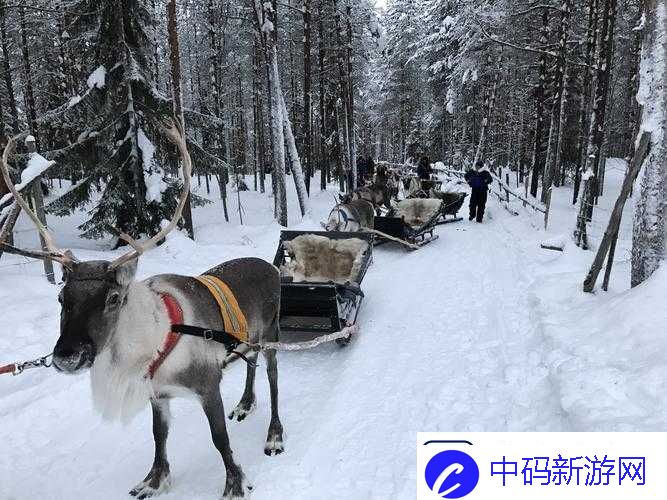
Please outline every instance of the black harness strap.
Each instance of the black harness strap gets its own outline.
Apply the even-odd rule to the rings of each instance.
[[[244,342],[238,340],[237,338],[223,330],[218,330],[210,329],[188,325],[176,324],[171,326],[172,332],[198,337],[208,341],[212,341],[223,344],[228,352],[238,355],[242,359],[248,364],[252,366],[256,366],[254,362],[250,361],[245,355],[235,350],[238,346]]]
[[[347,208],[352,208],[350,205],[341,205],[341,207],[336,207],[330,212],[329,217],[336,211],[338,215],[338,220],[340,224],[341,218],[342,213],[342,218],[345,225],[347,227],[348,222],[357,222],[361,226],[361,222],[353,217],[348,217],[347,213],[342,208],[342,206],[349,207]]]

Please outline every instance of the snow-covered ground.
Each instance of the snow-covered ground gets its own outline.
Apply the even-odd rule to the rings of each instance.
[[[258,409],[244,422],[227,424],[236,458],[255,487],[254,499],[409,499],[415,495],[415,439],[417,431],[588,430],[665,430],[667,419],[664,397],[667,368],[662,356],[667,313],[663,305],[667,273],[664,269],[641,287],[628,291],[631,206],[626,210],[610,293],[582,294],[580,285],[594,253],[581,251],[570,242],[575,209],[569,204],[570,188],[555,189],[550,232],[541,231],[542,218],[518,206],[520,216],[512,216],[491,196],[484,225],[465,221],[439,227],[440,239],[412,253],[388,245],[375,249],[373,264],[362,285],[367,297],[358,320],[362,333],[345,349],[331,344],[311,351],[279,354],[280,406],[286,441],[286,454],[267,458],[262,452],[269,417],[267,377],[260,375],[257,382]],[[153,456],[150,410],[144,411],[128,426],[102,421],[92,408],[88,376],[63,376],[49,370],[33,370],[18,377],[0,376],[0,498],[121,499],[148,472]],[[163,272],[200,273],[222,260],[250,255],[272,260],[281,228],[270,221],[272,201],[266,194],[241,193],[246,225],[239,225],[235,196],[230,201],[231,224],[221,223],[222,211],[219,202],[195,210],[196,244],[179,234],[141,259],[140,276]],[[51,350],[58,334],[57,288],[45,282],[40,264],[5,255],[0,262],[0,363],[35,357]],[[168,446],[174,485],[164,499],[218,499],[225,481],[223,464],[212,444],[203,413],[195,401],[183,399],[172,404],[174,416]],[[50,221],[60,245],[72,247],[80,258],[105,258],[115,253],[103,251],[104,242],[80,241],[72,227],[82,214]],[[606,191],[590,229],[593,242],[601,235],[625,169],[623,162],[610,160]],[[311,197],[311,212],[304,221],[293,219],[293,228],[318,229],[333,203],[332,190]],[[221,384],[227,411],[232,409],[242,393],[245,369],[241,364],[231,368]],[[37,241],[34,232],[22,218],[17,243],[26,247]],[[539,249],[540,241],[563,238],[567,244],[563,253]],[[292,216],[299,212],[292,192],[289,204]]]

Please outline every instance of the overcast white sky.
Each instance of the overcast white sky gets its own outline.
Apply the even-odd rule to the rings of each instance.
[[[386,7],[387,0],[375,0],[376,5],[379,7]]]

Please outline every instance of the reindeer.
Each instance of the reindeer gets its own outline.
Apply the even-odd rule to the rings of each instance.
[[[165,238],[177,225],[190,190],[191,161],[181,127],[171,122],[165,125],[165,133],[177,147],[183,162],[184,186],[174,217],[164,228],[146,242],[139,243],[123,233],[122,237],[133,249],[113,261],[78,261],[71,252],[57,248],[52,237],[14,187],[8,173],[8,158],[15,148],[15,140],[10,138],[2,158],[2,173],[16,200],[38,228],[46,247],[45,251],[31,251],[0,244],[7,251],[58,262],[64,267],[64,286],[59,296],[62,305],[59,336],[53,352],[53,364],[58,371],[74,375],[90,368],[94,404],[104,415],[129,420],[149,402],[152,408],[155,455],[150,472],[129,493],[135,497],[144,498],[160,494],[170,487],[170,469],[166,454],[166,442],[170,423],[169,399],[185,393],[199,399],[209,424],[213,442],[222,457],[227,472],[223,498],[244,498],[251,487],[233,456],[227,432],[220,384],[224,365],[244,353],[231,354],[224,345],[185,335],[179,338],[176,346],[165,343],[171,334],[173,308],[179,309],[183,324],[214,330],[224,330],[224,324],[218,304],[207,289],[196,278],[171,274],[156,275],[142,281],[135,281],[138,257]],[[222,263],[206,273],[225,282],[234,295],[247,320],[249,342],[277,341],[279,333],[280,281],[277,269],[263,260],[252,258],[241,258]],[[265,350],[271,402],[271,417],[264,451],[268,456],[283,452],[283,431],[278,412],[277,360],[275,350]],[[255,407],[254,387],[256,350],[251,350],[243,396],[229,419],[243,420]]]
[[[366,229],[372,229],[374,225],[374,218],[375,216],[373,204],[363,199],[354,199],[344,203],[339,203],[334,206],[329,215],[327,223],[322,225],[326,231],[344,231],[357,232]]]
[[[373,183],[367,186],[363,186],[358,188],[352,192],[340,196],[340,203],[347,204],[354,200],[363,200],[370,203],[374,206],[377,215],[380,215],[380,208],[383,206],[389,210],[391,209],[391,199],[396,197],[398,190],[398,185],[394,178],[385,167],[379,166]]]

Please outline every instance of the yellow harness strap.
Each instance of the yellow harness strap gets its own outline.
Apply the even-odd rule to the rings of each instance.
[[[225,332],[244,342],[248,342],[248,326],[245,316],[241,310],[234,295],[226,283],[214,276],[208,275],[203,275],[195,278],[207,288],[218,304],[223,319]]]

